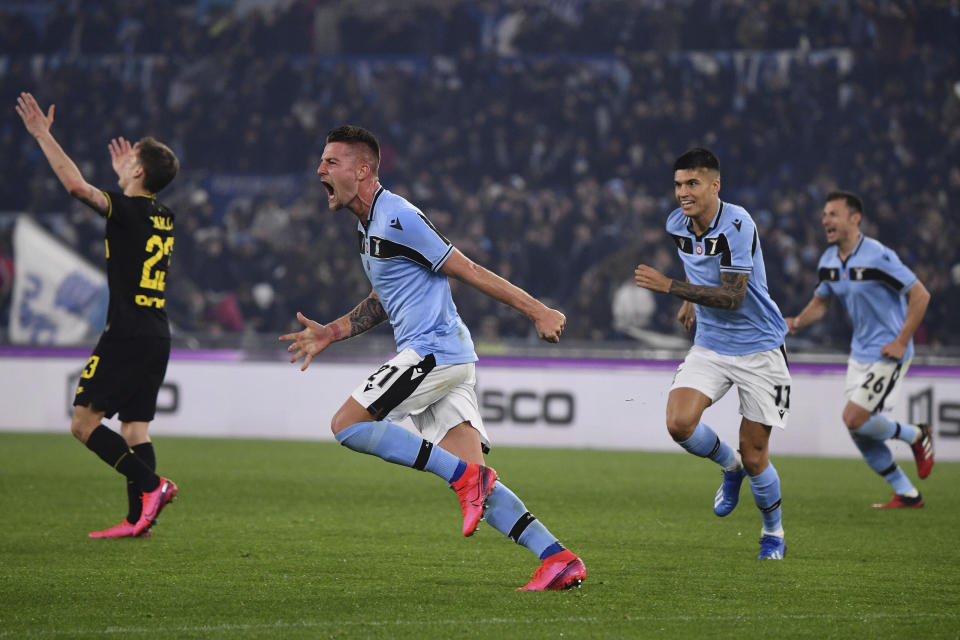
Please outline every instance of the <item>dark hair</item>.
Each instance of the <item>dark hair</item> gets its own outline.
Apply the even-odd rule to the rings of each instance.
[[[376,136],[368,130],[358,126],[352,125],[343,125],[332,130],[327,134],[326,143],[341,142],[351,144],[362,144],[373,154],[373,173],[377,175],[380,159],[380,147]]]
[[[705,148],[697,147],[686,152],[676,159],[673,167],[673,171],[703,168],[720,172],[720,163],[716,156],[709,150]]]
[[[179,162],[176,156],[170,148],[164,144],[151,137],[144,137],[138,143],[138,160],[144,171],[144,177],[143,184],[145,189],[151,193],[156,194],[168,185],[175,177],[179,170]]]
[[[863,204],[861,199],[856,195],[850,192],[840,190],[836,190],[828,193],[825,198],[825,203],[837,200],[844,200],[848,207],[858,213],[863,214]]]

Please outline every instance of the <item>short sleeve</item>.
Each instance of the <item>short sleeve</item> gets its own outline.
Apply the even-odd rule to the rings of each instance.
[[[722,235],[727,244],[721,261],[720,272],[750,273],[753,268],[753,256],[756,246],[759,241],[755,224],[751,218],[744,216],[730,225]]]
[[[102,212],[98,210],[94,209],[101,217],[108,219],[112,217],[115,211],[115,204],[124,195],[118,192],[102,191],[108,202],[107,212]]]
[[[404,209],[386,226],[389,232],[388,239],[397,244],[405,247],[421,259],[413,258],[436,273],[440,269],[452,253],[454,248],[450,241],[442,235],[424,214],[414,209]]]
[[[893,250],[883,246],[883,251],[877,264],[877,268],[889,276],[888,282],[892,284],[899,284],[898,292],[904,294],[911,289],[918,280],[915,274],[906,265],[905,266]]]

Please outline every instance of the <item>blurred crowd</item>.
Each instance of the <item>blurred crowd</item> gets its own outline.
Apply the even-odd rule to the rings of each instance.
[[[497,0],[380,2],[266,1],[245,12],[218,0],[34,1],[0,7],[0,138],[6,151],[0,183],[4,210],[30,212],[97,265],[102,263],[102,219],[67,197],[12,109],[18,91],[30,90],[43,105],[57,104],[53,132],[90,181],[106,188],[115,184],[106,144],[111,137],[152,135],[170,144],[181,158],[182,174],[160,197],[179,215],[167,310],[179,333],[212,337],[253,332],[276,334],[294,327],[296,310],[324,322],[350,310],[370,289],[357,260],[353,215],[326,211],[326,193],[314,175],[327,130],[344,123],[361,124],[377,133],[382,143],[381,183],[412,200],[460,250],[568,314],[565,339],[625,340],[624,325],[678,335],[677,300],[668,296],[637,297],[615,318],[612,301],[641,261],[681,278],[679,259],[662,223],[674,206],[671,162],[690,146],[709,146],[722,160],[722,198],[745,206],[759,223],[771,293],[785,314],[797,314],[812,294],[824,241],[819,221],[823,195],[836,187],[857,191],[867,205],[865,231],[894,248],[930,289],[934,299],[916,341],[930,346],[959,344],[951,328],[960,309],[960,259],[954,245],[960,223],[960,1],[825,0],[818,1],[678,0],[673,1]],[[457,304],[478,341],[536,337],[529,322],[504,306],[454,283]],[[850,334],[838,308],[823,322],[806,332],[799,345],[842,349]],[[10,254],[9,223],[0,239],[0,266]]]

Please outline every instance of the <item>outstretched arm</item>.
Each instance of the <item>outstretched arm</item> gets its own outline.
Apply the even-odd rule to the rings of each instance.
[[[785,317],[784,319],[791,335],[795,334],[799,330],[815,323],[822,319],[828,310],[830,303],[830,298],[824,298],[814,295],[806,307],[795,317]]]
[[[374,291],[373,291],[349,313],[326,325],[321,324],[306,317],[301,313],[297,312],[297,318],[305,328],[297,333],[286,334],[278,338],[282,341],[292,341],[287,350],[294,354],[290,360],[291,364],[304,357],[301,370],[307,369],[313,357],[334,342],[358,335],[374,327],[388,319],[387,315]]]
[[[657,292],[668,293],[693,303],[705,306],[731,310],[739,309],[744,299],[750,274],[744,273],[721,272],[721,286],[694,285],[687,282],[672,279],[664,275],[655,269],[646,265],[639,265],[635,271],[635,281],[638,286]]]
[[[16,110],[28,132],[34,136],[53,170],[70,195],[78,199],[104,215],[109,210],[109,201],[103,192],[87,183],[76,165],[63,150],[50,131],[54,118],[54,105],[50,105],[48,112],[45,115],[32,94],[22,91],[17,101]]]
[[[469,284],[489,296],[515,309],[529,318],[535,324],[539,337],[549,342],[558,343],[566,321],[564,314],[545,305],[520,288],[500,276],[477,264],[455,249],[441,268],[441,273]]]
[[[884,346],[881,350],[881,356],[895,360],[902,359],[910,341],[918,328],[925,314],[931,296],[929,292],[921,282],[917,281],[907,293],[908,303],[905,319],[900,332],[894,341]]]

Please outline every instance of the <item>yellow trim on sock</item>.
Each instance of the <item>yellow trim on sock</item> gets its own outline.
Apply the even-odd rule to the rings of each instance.
[[[126,457],[134,453],[132,450],[128,449],[128,451],[123,454],[112,467],[116,470],[118,466],[122,461]]]

